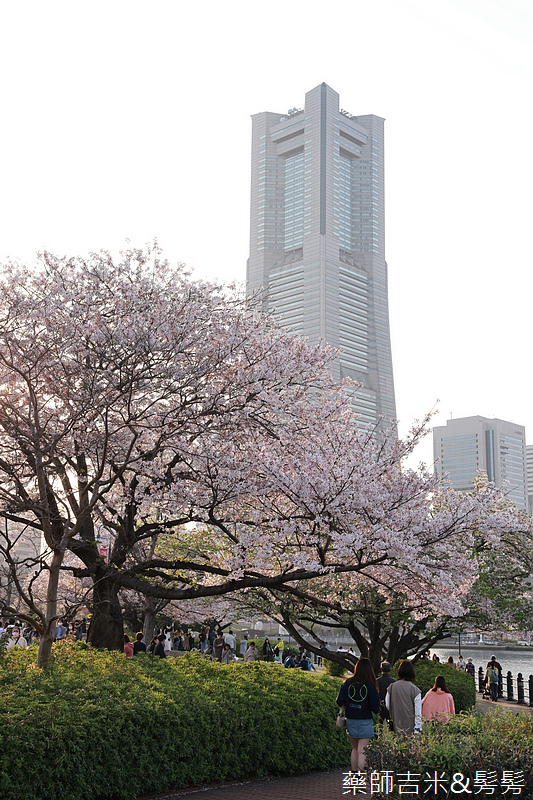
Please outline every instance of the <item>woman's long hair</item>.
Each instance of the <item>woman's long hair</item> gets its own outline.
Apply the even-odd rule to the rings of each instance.
[[[375,674],[371,663],[368,658],[359,658],[355,666],[353,676],[347,679],[348,681],[361,684],[368,683],[372,684],[377,690],[378,688]]]
[[[439,688],[443,691],[451,694],[446,684],[445,677],[442,675],[436,675],[434,685],[431,690],[432,691],[436,692]]]

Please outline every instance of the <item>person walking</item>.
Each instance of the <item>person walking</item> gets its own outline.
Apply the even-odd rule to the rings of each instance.
[[[66,627],[63,624],[61,620],[58,620],[56,626],[56,640],[61,640],[65,638],[67,631]]]
[[[278,652],[279,664],[283,664],[284,659],[283,657],[284,653],[285,645],[283,641],[279,636],[277,642],[276,647]]]
[[[487,665],[487,669],[489,666],[494,667],[498,670],[498,690],[497,695],[503,698],[503,672],[501,664],[496,660],[496,656],[492,655],[490,660]]]
[[[273,655],[273,651],[272,647],[268,638],[265,638],[262,650],[263,655],[263,659],[268,662],[272,661]]]
[[[251,641],[248,647],[244,656],[244,662],[250,662],[255,661],[259,659],[259,652],[255,645],[255,641]]]
[[[468,658],[468,660],[465,666],[465,671],[474,678],[475,678],[475,666],[474,666],[472,658]]]
[[[215,659],[220,662],[222,657],[222,652],[224,644],[224,640],[223,635],[220,629],[217,636],[213,642],[213,650]]]
[[[455,714],[455,707],[453,698],[446,684],[445,678],[441,675],[436,675],[434,685],[426,694],[422,700],[422,718],[426,720],[436,719],[447,720],[450,716]]]
[[[360,658],[355,666],[353,676],[344,681],[340,689],[336,702],[345,712],[347,734],[349,735],[352,748],[351,755],[351,768],[353,772],[364,771],[366,763],[365,749],[374,733],[372,713],[378,713],[380,705],[379,694],[376,678],[370,660],[366,658]]]
[[[382,722],[390,720],[390,715],[385,703],[386,694],[388,687],[396,681],[391,675],[391,664],[387,661],[383,661],[381,664],[381,675],[377,678],[377,682],[380,700],[380,718]]]
[[[245,655],[248,647],[248,637],[246,634],[243,639],[240,640],[240,646],[239,651],[240,655],[244,658]]]
[[[21,634],[20,626],[16,625],[12,628],[10,637],[6,645],[6,650],[16,646],[23,648],[27,648],[28,644],[25,638]]]
[[[154,656],[158,656],[161,658],[166,658],[165,645],[166,638],[164,634],[160,634],[157,638],[157,642],[155,645],[153,652]]]
[[[87,635],[87,623],[84,617],[78,624],[76,628],[76,639],[79,640],[86,641]]]
[[[236,638],[232,630],[230,630],[224,637],[224,643],[229,645],[230,648],[233,654],[236,650]]]
[[[485,679],[490,689],[491,701],[497,702],[498,698],[499,681],[500,677],[500,671],[496,665],[497,663],[494,656],[492,661],[488,662]]]
[[[386,705],[389,711],[394,732],[404,734],[410,734],[421,731],[422,727],[421,708],[421,691],[415,684],[415,671],[411,662],[406,660],[401,663],[398,672],[398,680],[388,687],[386,697]]]
[[[232,662],[234,657],[233,658],[233,653],[231,648],[229,644],[225,642],[221,659],[221,664],[228,664]]]

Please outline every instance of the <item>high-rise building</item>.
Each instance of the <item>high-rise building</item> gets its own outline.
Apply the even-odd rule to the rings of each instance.
[[[306,93],[304,109],[294,108],[284,114],[265,112],[252,116],[252,165],[250,254],[247,273],[249,293],[262,292],[265,310],[272,312],[280,324],[309,338],[311,343],[324,341],[342,351],[334,366],[335,378],[349,377],[361,384],[352,401],[363,425],[377,425],[382,414],[386,421],[396,417],[389,324],[384,222],[384,119],[373,115],[355,116],[339,108],[339,95],[324,83]]]
[[[526,467],[527,485],[529,509],[529,513],[533,516],[533,445],[526,445]]]
[[[434,452],[437,474],[441,477],[447,476],[451,486],[463,492],[472,491],[478,472],[482,471],[486,473],[489,481],[499,488],[504,488],[507,498],[522,510],[528,511],[528,498],[527,494],[525,428],[510,422],[477,416],[447,420],[446,426],[440,426],[433,429]]]

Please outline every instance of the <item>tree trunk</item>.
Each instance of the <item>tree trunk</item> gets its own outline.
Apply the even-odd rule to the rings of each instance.
[[[55,640],[56,630],[57,608],[57,600],[60,572],[60,568],[63,561],[64,555],[63,551],[54,549],[53,554],[49,567],[49,571],[46,600],[46,618],[39,644],[37,666],[41,668],[49,666],[51,659],[52,646]]]
[[[156,624],[156,615],[155,604],[147,602],[145,606],[145,613],[143,629],[143,638],[146,645],[148,646],[152,640]],[[148,602],[149,598],[146,598]]]
[[[118,597],[119,585],[108,577],[101,577],[97,574],[93,589],[93,614],[89,628],[87,641],[95,647],[123,651],[124,643],[124,632],[121,607]]]

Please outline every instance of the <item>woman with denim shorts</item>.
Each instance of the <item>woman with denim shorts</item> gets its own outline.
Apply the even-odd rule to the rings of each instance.
[[[353,676],[349,678],[342,684],[337,700],[337,704],[345,709],[346,725],[352,746],[351,759],[351,771],[364,771],[366,762],[365,749],[374,734],[372,713],[377,713],[380,708],[380,701],[376,678],[371,663],[368,658],[360,658],[355,667]]]

